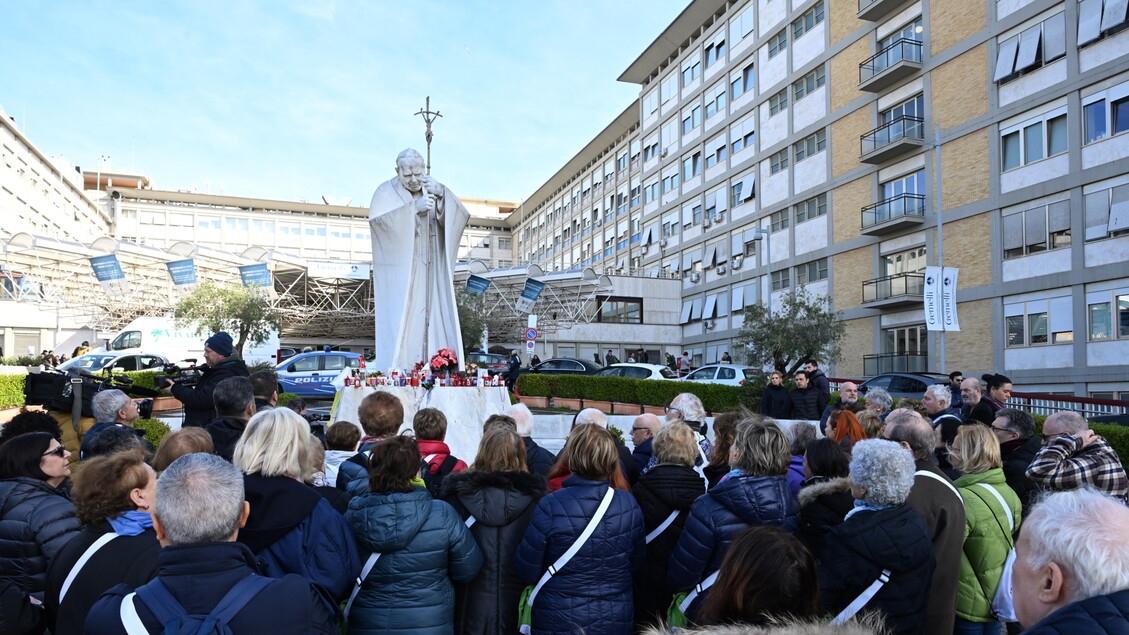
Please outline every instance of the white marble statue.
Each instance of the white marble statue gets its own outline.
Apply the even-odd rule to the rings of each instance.
[[[464,367],[463,350],[452,276],[460,239],[470,214],[450,190],[426,174],[424,159],[416,150],[406,149],[396,159],[397,177],[380,185],[374,193],[369,212],[373,249],[373,272],[375,311],[375,353],[374,368],[379,370],[404,369],[410,371],[418,361],[428,362],[440,348],[449,348],[458,356],[460,369]]]

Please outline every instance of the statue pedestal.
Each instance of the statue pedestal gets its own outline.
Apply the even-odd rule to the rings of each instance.
[[[446,441],[453,455],[469,464],[475,459],[482,434],[482,425],[490,415],[502,413],[510,404],[508,393],[505,387],[449,387],[437,386],[429,391],[421,387],[399,386],[354,387],[348,386],[339,390],[335,398],[331,421],[348,421],[360,425],[357,414],[361,401],[368,395],[378,391],[391,393],[399,398],[404,408],[404,420],[399,430],[410,430],[413,417],[418,410],[429,407],[437,408],[447,417],[448,425]]]

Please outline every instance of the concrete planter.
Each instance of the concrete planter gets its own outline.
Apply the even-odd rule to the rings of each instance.
[[[612,411],[612,402],[595,400],[583,399],[582,404],[583,408],[595,408],[606,414],[610,414]]]
[[[557,408],[568,408],[566,409],[577,411],[581,409],[581,399],[577,398],[571,398],[553,397],[553,406]]]
[[[664,417],[666,413],[666,408],[662,406],[642,405],[643,413],[655,415],[659,417]]]
[[[612,402],[612,414],[621,415],[638,415],[642,413],[642,406],[638,404],[625,403],[621,402]]]
[[[164,412],[182,409],[183,407],[182,403],[174,397],[169,396],[153,397],[153,412]]]
[[[547,408],[548,406],[549,398],[545,396],[520,396],[519,400],[529,408]]]

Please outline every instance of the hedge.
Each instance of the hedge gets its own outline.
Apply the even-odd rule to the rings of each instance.
[[[24,387],[26,375],[18,374],[20,375],[0,375],[0,408],[6,408],[24,405]]]
[[[566,398],[583,398],[593,400],[632,403],[654,406],[666,406],[679,393],[693,393],[701,398],[704,406],[709,412],[721,412],[735,408],[739,402],[738,398],[741,388],[720,384],[611,377],[598,377],[583,375],[546,375],[531,373],[519,376],[517,384],[517,393],[524,396],[542,396]]]
[[[133,425],[135,429],[144,430],[144,438],[152,444],[154,448],[158,447],[161,441],[170,431],[170,427],[161,420],[154,418],[140,419],[135,420]]]

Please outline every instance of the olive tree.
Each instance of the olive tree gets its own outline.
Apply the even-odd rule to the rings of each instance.
[[[223,285],[205,281],[177,303],[174,309],[174,317],[179,328],[195,327],[198,334],[226,331],[233,336],[236,354],[241,358],[245,344],[259,344],[267,340],[273,331],[280,328],[279,313],[271,304],[265,291],[261,288],[230,284]]]
[[[811,294],[803,287],[790,290],[782,296],[777,311],[761,303],[744,309],[744,322],[735,339],[739,350],[743,350],[749,364],[757,366],[771,365],[773,369],[787,375],[797,370],[805,359],[814,358],[824,362],[832,362],[839,358],[841,342],[846,330],[839,313],[831,309],[829,298]]]

